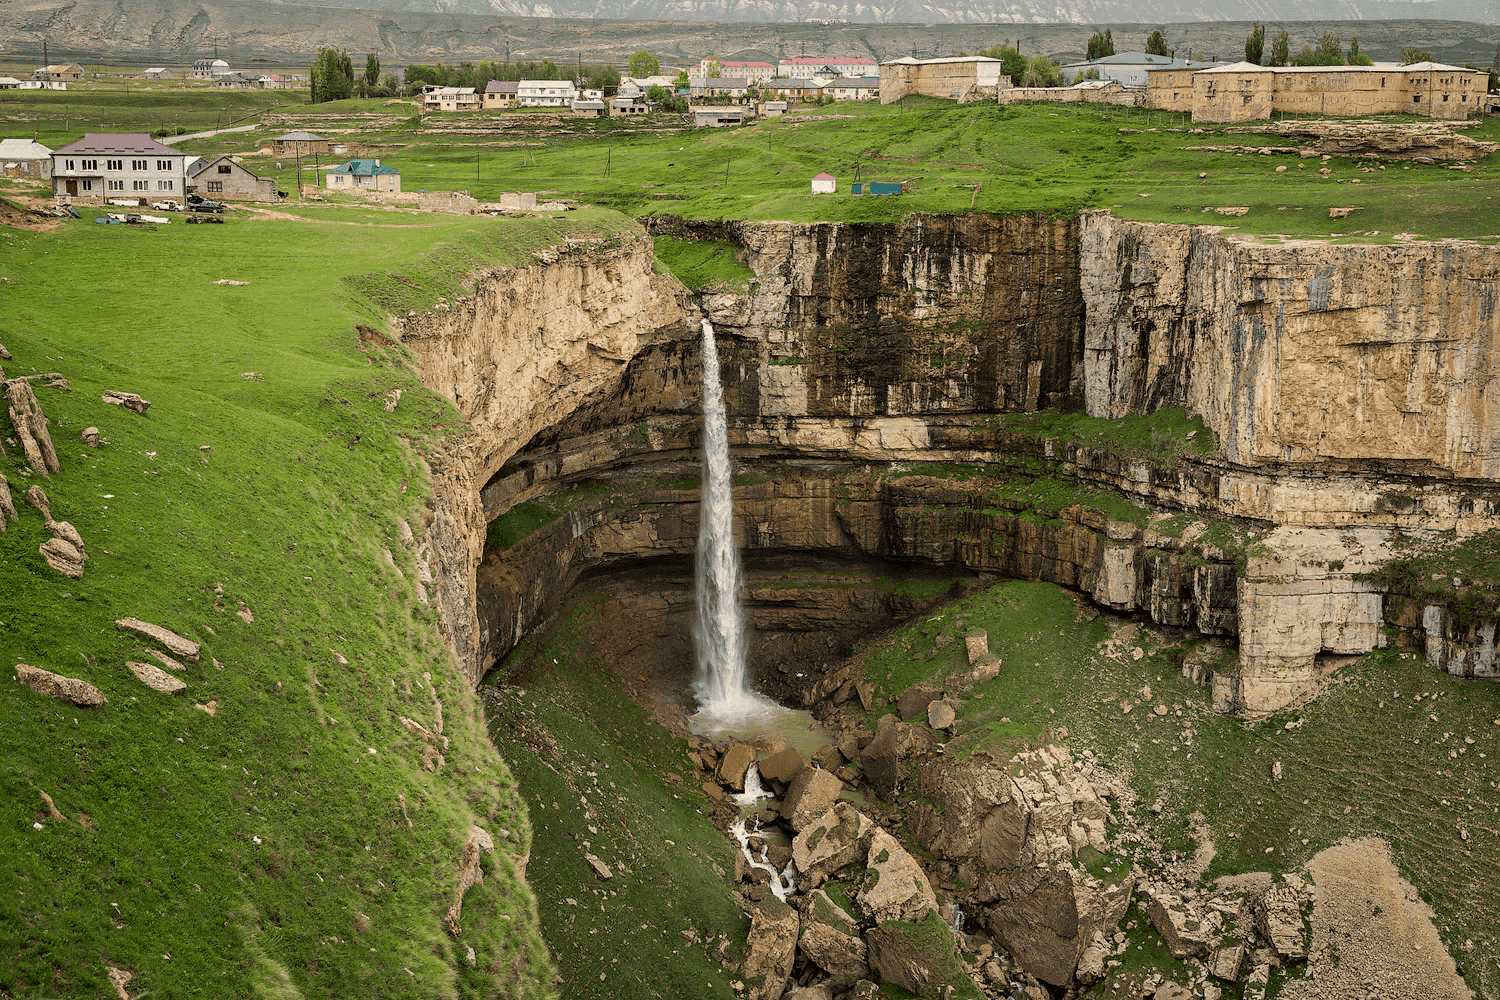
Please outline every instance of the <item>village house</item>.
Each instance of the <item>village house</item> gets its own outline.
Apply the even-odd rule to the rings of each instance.
[[[183,197],[186,189],[186,154],[156,141],[144,134],[90,134],[53,152],[51,172],[54,195],[73,197],[98,198],[138,196],[142,198]]]
[[[778,78],[767,82],[760,90],[763,95],[792,102],[816,102],[822,97],[824,83],[813,79],[798,79]]]
[[[877,62],[865,57],[794,57],[779,60],[778,77],[797,79],[811,79],[817,77],[828,79],[857,75],[861,76],[877,72]]]
[[[293,131],[272,139],[272,150],[274,155],[292,157],[301,154],[331,153],[330,140],[307,131]]]
[[[31,73],[31,79],[36,81],[63,82],[75,82],[82,79],[84,75],[83,67],[75,63],[67,64],[54,64],[40,67]]]
[[[231,156],[222,155],[210,160],[198,160],[188,170],[187,191],[213,200],[275,202],[280,198],[274,178],[262,178],[247,169]]]
[[[219,75],[213,78],[214,87],[222,89],[233,89],[248,90],[256,86],[260,77],[256,74],[234,71],[229,73]]]
[[[554,80],[522,80],[518,82],[517,102],[520,107],[568,107],[577,97],[576,89],[571,82]]]
[[[0,76],[0,90],[6,90],[21,89],[23,86],[23,82],[16,78],[8,76]]]
[[[752,85],[771,79],[777,75],[775,66],[769,62],[759,61],[721,60],[714,57],[706,57],[690,71],[690,77],[710,78],[715,76],[744,78]]]
[[[604,118],[608,113],[608,106],[605,101],[601,100],[578,99],[571,102],[571,109],[574,116],[579,117]]]
[[[836,100],[853,100],[862,101],[878,98],[880,89],[880,78],[876,77],[847,77],[834,80],[823,87],[823,95],[832,97]]]
[[[742,99],[746,97],[748,91],[753,85],[748,79],[735,77],[690,78],[690,96],[695,99],[714,99],[721,98]]]
[[[301,84],[301,78],[297,76],[285,76],[277,74],[261,75],[255,83],[255,88],[265,90],[285,90],[298,88]]]
[[[745,109],[741,107],[694,107],[693,112],[693,124],[697,127],[721,127],[744,124]]]
[[[811,186],[811,194],[827,194],[836,193],[836,177],[825,172],[817,175],[812,179]]]
[[[482,106],[482,96],[477,93],[475,87],[439,87],[428,90],[422,97],[424,109],[429,112],[467,112],[480,110]]]
[[[0,169],[6,177],[27,177],[43,179],[51,177],[52,150],[30,139],[10,138],[0,140]]]
[[[325,176],[325,186],[332,191],[350,191],[365,190],[381,192],[400,192],[400,173],[392,167],[382,165],[378,159],[356,159],[327,170]]]
[[[201,58],[194,61],[192,71],[193,79],[208,80],[232,72],[227,62],[217,58],[210,59]]]
[[[153,67],[145,70],[142,77],[149,80],[170,80],[174,78],[174,74],[171,70],[161,67]]]
[[[894,103],[907,94],[915,94],[952,99],[963,102],[985,97],[998,97],[999,90],[1011,87],[1010,77],[1001,74],[1001,60],[980,56],[964,56],[918,60],[909,56],[880,64],[880,99],[882,104]]]
[[[492,80],[487,83],[482,100],[482,107],[487,110],[502,110],[515,106],[517,102],[518,83],[514,81],[504,81]]]
[[[1244,62],[1187,72],[1179,69],[1149,72],[1147,106],[1191,113],[1194,122],[1229,123],[1269,119],[1273,113],[1349,116],[1401,112],[1442,119],[1459,119],[1482,113],[1489,79],[1486,72],[1430,62],[1405,65],[1290,67],[1266,67]]]

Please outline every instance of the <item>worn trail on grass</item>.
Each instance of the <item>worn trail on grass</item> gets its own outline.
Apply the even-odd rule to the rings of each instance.
[[[358,222],[343,220],[315,219],[284,212],[250,206],[243,206],[251,212],[263,218],[272,220],[305,222],[326,225],[336,225],[373,228],[408,229],[439,228],[442,223],[428,223],[396,224]]]

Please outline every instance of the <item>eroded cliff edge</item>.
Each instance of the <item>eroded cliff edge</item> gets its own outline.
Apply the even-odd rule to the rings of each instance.
[[[1476,536],[1495,527],[1491,379],[1497,269],[1494,251],[1466,243],[1391,247],[1270,244],[1207,228],[1130,223],[1096,213],[1079,218],[914,217],[896,225],[651,222],[655,231],[732,243],[756,277],[744,290],[705,290],[697,304],[671,279],[653,272],[649,238],[541,254],[535,266],[481,276],[474,296],[401,324],[400,337],[421,359],[426,383],[456,402],[473,426],[441,476],[441,508],[430,529],[439,602],[450,637],[474,679],[549,613],[581,574],[645,557],[689,552],[697,525],[694,486],[639,495],[627,489],[697,454],[698,307],[718,328],[735,455],[772,481],[741,486],[740,541],[770,551],[871,555],[1051,579],[1086,590],[1100,603],[1211,632],[1240,633],[1241,669],[1216,680],[1220,707],[1272,711],[1316,689],[1319,653],[1357,653],[1386,642],[1397,627],[1423,637],[1434,665],[1462,675],[1493,675],[1493,619],[1390,590],[1367,576],[1389,560],[1394,533]],[[972,462],[1121,499],[1129,509],[1113,517],[1083,496],[1001,503],[984,490],[954,489],[943,467]],[[1173,407],[1202,417],[1203,438],[1177,438],[1132,447],[1125,433]],[[484,524],[545,496],[555,498],[541,524],[504,546],[483,547]],[[1066,414],[1080,409],[1126,428],[1119,441],[1080,438]],[[841,472],[832,487],[805,471],[818,464]],[[1235,546],[1213,528],[1235,518]],[[920,461],[934,474],[897,480]]]

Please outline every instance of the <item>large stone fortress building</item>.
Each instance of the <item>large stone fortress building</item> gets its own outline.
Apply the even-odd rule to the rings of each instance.
[[[1274,112],[1342,116],[1402,112],[1444,119],[1459,119],[1482,112],[1488,81],[1486,72],[1430,62],[1399,66],[1269,67],[1243,62],[1204,69],[1168,69],[1148,71],[1147,107],[1191,112],[1193,122],[1226,123],[1269,119]]]

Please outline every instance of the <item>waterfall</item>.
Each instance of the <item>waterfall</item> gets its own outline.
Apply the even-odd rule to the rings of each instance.
[[[723,722],[741,720],[775,706],[750,691],[746,677],[745,623],[740,603],[741,580],[739,559],[734,537],[731,466],[728,449],[726,419],[713,326],[707,319],[702,321],[703,346],[704,450],[696,566],[696,619],[694,633],[697,656],[697,670],[694,687],[703,716]]]

